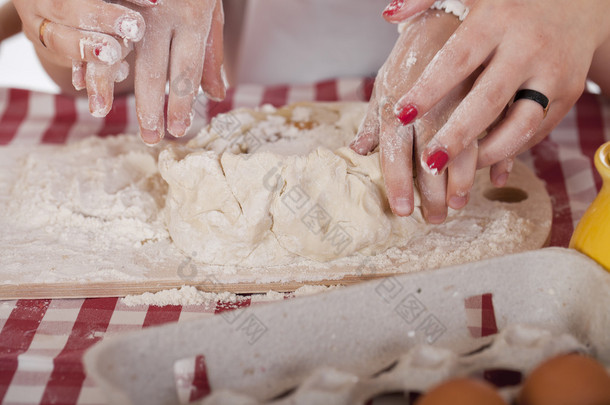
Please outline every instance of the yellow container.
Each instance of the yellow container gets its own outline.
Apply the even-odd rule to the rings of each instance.
[[[598,195],[581,219],[572,236],[569,246],[587,255],[595,260],[610,272],[610,141],[600,147],[596,152],[594,160],[596,168],[600,174],[603,180],[603,185]]]

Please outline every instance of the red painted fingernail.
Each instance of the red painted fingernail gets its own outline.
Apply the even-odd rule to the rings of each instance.
[[[409,104],[409,105],[403,107],[399,110],[395,112],[398,119],[403,125],[407,125],[414,121],[418,114],[418,112],[415,106]]]
[[[404,3],[404,0],[393,0],[385,9],[383,12],[383,16],[386,17],[390,17],[396,14],[402,7]]]
[[[96,56],[99,56],[101,52],[101,49],[102,47],[98,45],[98,46],[95,47],[94,52]]]
[[[157,0],[149,0],[151,3],[156,4],[157,2]]]
[[[426,164],[430,170],[434,174],[439,174],[443,171],[449,160],[449,156],[446,151],[442,150],[437,150],[429,156],[427,160],[426,159]]]

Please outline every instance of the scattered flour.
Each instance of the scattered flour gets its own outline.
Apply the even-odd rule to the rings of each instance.
[[[179,289],[174,289],[164,290],[154,293],[146,293],[139,295],[129,295],[123,298],[122,303],[130,307],[143,305],[156,306],[179,305],[185,306],[188,305],[202,305],[208,308],[213,308],[217,303],[232,304],[236,304],[241,301],[248,299],[248,296],[234,294],[230,292],[214,293],[203,292],[192,286],[183,286]],[[298,297],[316,294],[338,288],[338,286],[310,285],[306,285],[297,289],[292,293],[284,293],[271,290],[264,294],[253,294],[249,296],[252,304],[274,301],[279,301],[292,296]]]
[[[191,305],[204,305],[207,307],[214,305],[218,302],[234,304],[247,298],[243,296],[239,296],[231,292],[213,293],[203,292],[192,286],[183,286],[179,289],[175,289],[163,290],[156,293],[146,293],[139,295],[129,295],[123,298],[123,303],[128,306],[148,305],[153,306],[182,305],[182,306]]]
[[[316,285],[305,285],[293,291],[295,297],[311,295],[320,293],[324,292],[338,288],[343,288],[338,285],[334,286]]]
[[[17,153],[17,158],[3,169],[10,173],[6,187],[9,198],[0,203],[0,227],[6,231],[0,233],[0,284],[86,283],[116,281],[133,282],[144,281],[153,267],[150,262],[157,263],[178,254],[171,244],[163,216],[164,198],[167,186],[158,173],[157,164],[158,149],[145,147],[137,136],[123,136],[103,138],[93,137],[63,146],[41,145],[23,152],[9,148],[5,152]],[[10,161],[8,153],[0,158]]]
[[[404,68],[408,69],[409,68],[413,67],[417,62],[417,57],[414,51],[410,51],[410,52],[407,59],[405,60],[404,64]]]
[[[251,295],[251,303],[267,302],[272,301],[277,301],[285,299],[288,295],[285,293],[271,290],[264,294],[255,294]]]
[[[79,44],[79,49],[82,59],[86,58],[85,51],[87,48],[99,50],[97,56],[101,61],[111,65],[119,61],[121,51],[111,43],[106,42],[96,37],[85,37],[80,39]]]
[[[119,26],[114,29],[119,32],[120,32],[125,40],[139,41],[143,36],[143,29],[141,31],[137,20],[133,18],[129,17],[124,17],[118,20],[116,24]]]
[[[165,203],[163,199],[167,186],[158,174],[156,150],[145,147],[135,136],[120,136],[108,138],[92,138],[58,149],[47,149],[29,154],[23,163],[21,174],[14,185],[6,217],[15,230],[21,229],[26,232],[42,227],[48,236],[67,243],[87,246],[91,249],[104,250],[126,246],[137,248],[148,243],[168,239],[161,213]]]

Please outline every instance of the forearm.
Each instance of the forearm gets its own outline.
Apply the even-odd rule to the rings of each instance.
[[[589,72],[589,78],[599,85],[603,94],[610,97],[610,38],[607,38],[606,40],[595,52]]]

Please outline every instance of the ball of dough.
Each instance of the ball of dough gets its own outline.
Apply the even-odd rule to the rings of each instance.
[[[219,116],[188,145],[170,147],[159,155],[159,170],[169,186],[166,207],[168,229],[175,245],[196,260],[211,264],[232,264],[248,266],[284,265],[306,259],[326,261],[358,253],[372,255],[404,242],[424,221],[419,213],[408,218],[399,218],[393,215],[388,206],[377,152],[361,157],[346,146],[354,137],[365,110],[366,103],[337,103],[333,104],[302,104],[277,110],[268,106],[259,110],[242,110]]]

